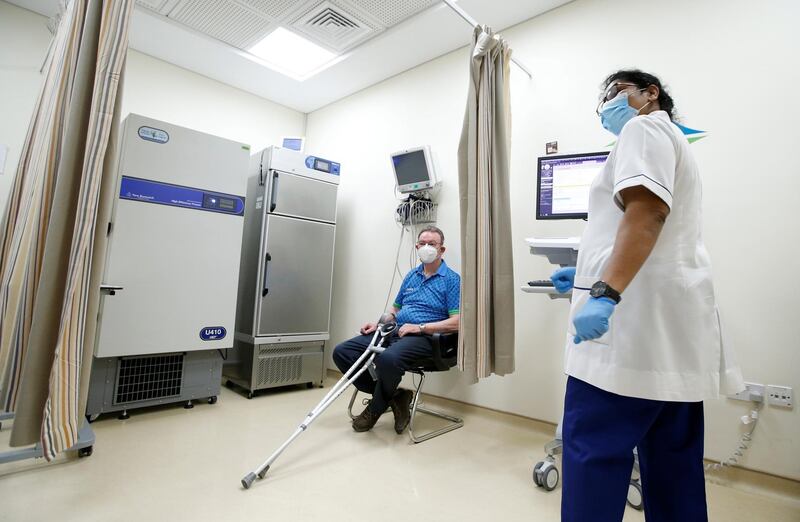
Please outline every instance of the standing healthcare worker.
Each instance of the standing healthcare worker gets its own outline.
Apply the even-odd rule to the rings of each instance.
[[[700,176],[686,137],[673,122],[673,100],[656,77],[638,70],[621,70],[605,78],[598,111],[603,126],[619,138],[591,189],[587,226],[581,240],[577,267],[557,270],[552,277],[557,290],[573,290],[565,363],[568,377],[563,425],[563,469],[562,520],[566,522],[621,522],[634,460],[633,449],[638,450],[646,521],[651,522],[698,522],[707,520],[703,457],[704,434],[702,401],[726,393],[736,393],[744,388],[741,373],[724,346],[713,286],[710,260],[702,239]]]

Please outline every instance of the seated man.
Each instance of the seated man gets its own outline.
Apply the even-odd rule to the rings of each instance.
[[[410,404],[413,394],[410,390],[398,389],[402,376],[415,360],[432,356],[432,347],[429,335],[436,333],[457,332],[459,328],[460,276],[449,268],[441,257],[445,251],[443,233],[438,227],[428,226],[419,233],[416,248],[421,264],[409,272],[404,279],[392,308],[398,326],[397,335],[391,337],[389,348],[375,358],[378,380],[374,381],[369,372],[364,372],[354,384],[360,391],[372,395],[372,399],[364,410],[352,423],[353,429],[358,432],[368,431],[374,426],[380,416],[391,406],[394,414],[394,429],[399,434],[403,432],[410,420]],[[339,369],[344,373],[357,361],[371,341],[377,327],[376,323],[367,323],[360,330],[361,335],[339,344],[333,352],[333,359]]]

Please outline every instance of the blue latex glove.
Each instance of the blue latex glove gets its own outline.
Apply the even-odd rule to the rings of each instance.
[[[612,299],[605,297],[596,298],[590,297],[586,303],[573,318],[573,323],[576,330],[576,334],[574,338],[574,343],[578,344],[582,341],[586,341],[599,338],[609,330],[609,320],[614,311],[616,304]]]
[[[557,270],[552,274],[550,278],[553,283],[556,290],[560,293],[567,293],[573,288],[576,269],[575,267],[565,267]]]

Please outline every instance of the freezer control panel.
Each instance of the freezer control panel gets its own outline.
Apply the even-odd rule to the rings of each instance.
[[[203,208],[217,211],[235,213],[238,211],[238,207],[239,199],[222,195],[215,193],[204,193],[203,198]]]
[[[200,210],[242,216],[244,215],[245,199],[244,197],[167,183],[127,176],[122,176],[119,195],[121,199],[171,206],[187,209]]]
[[[307,168],[335,175],[340,175],[340,165],[339,163],[312,156],[307,156],[305,162]]]

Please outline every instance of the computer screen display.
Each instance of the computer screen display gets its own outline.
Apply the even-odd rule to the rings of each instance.
[[[589,192],[592,182],[602,169],[608,156],[609,152],[598,152],[552,156],[538,157],[537,210],[535,219],[586,219],[588,215]]]
[[[282,142],[282,147],[285,148],[302,152],[304,148],[304,137],[283,137]]]
[[[393,170],[395,175],[398,189],[402,192],[413,192],[431,189],[436,183],[432,167],[430,152],[426,146],[414,149],[410,149],[392,154],[391,158]]]

